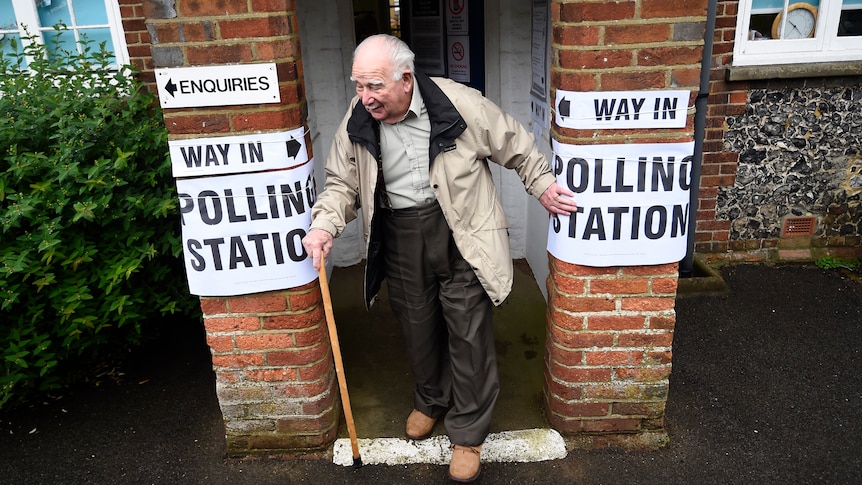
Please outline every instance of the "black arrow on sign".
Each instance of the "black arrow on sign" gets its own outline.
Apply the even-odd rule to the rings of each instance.
[[[166,91],[173,97],[174,97],[174,93],[177,91],[177,87],[172,81],[170,78],[165,86],[165,91]]]
[[[558,108],[558,113],[560,114],[561,118],[565,118],[570,116],[570,106],[571,102],[564,97],[560,101]]]
[[[291,158],[295,159],[302,145],[301,143],[292,138],[290,140],[286,141],[286,145],[288,154]]]

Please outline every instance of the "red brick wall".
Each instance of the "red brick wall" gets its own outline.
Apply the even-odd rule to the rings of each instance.
[[[335,437],[340,408],[334,403],[337,392],[327,329],[321,304],[319,283],[315,281],[303,287],[263,294],[222,298],[202,298],[201,302],[217,383],[217,393],[226,428],[229,453],[233,455],[279,452],[287,453],[326,447]]]
[[[732,186],[735,181],[739,153],[725,151],[724,142],[727,116],[736,116],[744,113],[747,102],[748,83],[724,81],[726,68],[731,65],[737,17],[738,0],[718,1],[716,15],[716,22],[707,113],[698,209],[695,245],[695,251],[699,253],[724,253],[731,249],[729,242],[731,221],[716,219],[717,196],[720,187]]]
[[[671,364],[678,263],[650,266],[595,268],[570,264],[551,257],[550,263],[545,392],[546,410],[552,425],[584,447],[618,446],[628,448],[656,448],[668,440],[663,423]],[[595,1],[554,0],[551,4],[552,36],[551,90],[592,91],[691,90],[690,106],[698,90],[707,0],[680,2],[675,0]],[[690,112],[684,129],[582,130],[553,127],[553,136],[558,142],[576,145],[603,143],[665,143],[693,140],[693,116]]]
[[[130,58],[130,63],[141,72],[140,77],[146,83],[151,84],[155,82],[154,67],[151,51],[150,37],[146,27],[146,13],[143,0],[118,0],[125,36]]]
[[[336,437],[340,406],[319,284],[317,280],[303,287],[251,295],[201,299],[208,345],[210,346],[216,378],[216,390],[225,423],[228,454],[235,456],[258,454],[302,453],[327,447]],[[133,61],[151,81],[156,68],[275,62],[282,102],[275,104],[164,109],[164,117],[171,139],[292,130],[306,125],[307,113],[295,3],[291,0],[227,0],[218,2],[147,0],[121,0]]]
[[[570,264],[551,257],[551,276],[548,281],[548,310],[545,399],[550,423],[561,432],[577,435],[579,444],[586,447],[620,446],[625,447],[655,447],[663,445],[666,439],[663,429],[664,410],[668,392],[668,379],[671,371],[673,331],[675,323],[674,309],[678,277],[677,264],[629,267],[594,268]]]

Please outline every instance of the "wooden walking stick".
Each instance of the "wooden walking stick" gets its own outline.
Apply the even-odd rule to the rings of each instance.
[[[324,305],[325,313],[340,391],[341,399],[351,444],[353,455],[353,467],[358,468],[362,466],[355,426],[350,404],[340,347],[338,339],[330,293],[325,266],[325,258],[321,257],[319,273],[319,278]]]

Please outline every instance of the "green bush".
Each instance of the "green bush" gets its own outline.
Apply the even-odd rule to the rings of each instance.
[[[181,244],[175,184],[171,176],[166,130],[153,95],[148,93],[129,67],[115,68],[110,54],[84,43],[84,54],[66,51],[59,45],[16,45],[14,39],[6,39],[8,53],[0,57],[0,282],[0,409],[11,407],[34,395],[61,388],[91,372],[96,364],[145,341],[170,314],[185,315],[193,321],[200,318],[198,299],[189,295],[181,258]]]

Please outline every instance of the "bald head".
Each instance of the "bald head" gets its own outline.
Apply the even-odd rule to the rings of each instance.
[[[405,42],[394,36],[386,34],[378,34],[369,37],[362,41],[356,48],[354,52],[354,65],[359,56],[365,55],[378,54],[387,58],[391,65],[393,76],[392,80],[398,80],[405,71],[415,72],[415,55]]]
[[[403,41],[393,36],[381,34],[367,38],[355,49],[351,78],[355,85],[357,94],[366,110],[376,119],[382,122],[391,124],[400,121],[406,114],[412,98],[413,86],[413,54]]]

